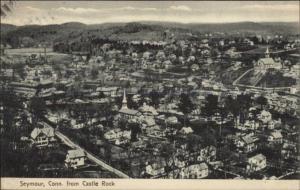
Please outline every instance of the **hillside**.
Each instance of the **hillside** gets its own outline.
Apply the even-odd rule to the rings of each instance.
[[[0,33],[1,31],[1,36],[8,33],[9,32],[13,31],[13,30],[17,29],[17,26],[9,24],[1,24],[1,28]]]
[[[88,25],[76,22],[52,25],[35,25],[17,26],[6,24],[1,24],[1,39],[2,43],[8,43],[15,47],[19,46],[21,43],[28,47],[41,43],[49,45],[57,42],[66,41],[70,42],[92,38],[105,38],[125,40],[159,40],[163,39],[163,32],[167,29],[174,33],[176,37],[182,37],[183,34],[190,32],[196,33],[219,32],[223,33],[256,34],[266,35],[279,34],[298,34],[299,23],[261,23],[247,22],[235,23],[213,24],[187,24],[167,22],[153,22],[149,21],[147,22],[117,23],[111,23]]]

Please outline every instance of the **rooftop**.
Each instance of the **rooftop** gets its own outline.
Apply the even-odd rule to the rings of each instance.
[[[70,159],[75,158],[85,157],[85,154],[83,150],[79,149],[76,149],[72,150],[68,150],[68,154],[69,158],[72,158]]]
[[[36,137],[42,133],[46,135],[48,137],[54,137],[54,129],[50,127],[37,128],[37,126],[31,133],[31,135],[30,135],[32,139],[36,139]]]

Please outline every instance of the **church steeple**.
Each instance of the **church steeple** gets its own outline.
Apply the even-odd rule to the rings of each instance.
[[[269,48],[267,47],[265,54],[265,58],[269,58],[270,57]]]
[[[123,100],[122,101],[122,105],[121,109],[128,109],[127,104],[126,93],[124,88]]]

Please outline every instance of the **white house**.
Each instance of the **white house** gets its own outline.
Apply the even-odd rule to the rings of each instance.
[[[163,175],[165,172],[165,166],[166,166],[165,162],[156,162],[152,164],[149,164],[147,161],[146,164],[146,174],[147,174],[153,177]]]
[[[247,129],[255,130],[259,128],[260,127],[259,123],[253,120],[246,120],[244,124],[244,127],[249,128]]]
[[[199,164],[191,165],[183,169],[182,170],[180,173],[180,178],[185,179],[199,179],[207,177],[209,173],[208,167],[206,163],[201,163]]]
[[[281,144],[283,141],[283,137],[280,131],[275,131],[271,133],[268,137],[268,141],[271,143],[277,143]]]
[[[96,92],[101,92],[106,96],[116,97],[119,89],[117,88],[119,87],[97,87]]]
[[[215,160],[216,158],[216,147],[211,145],[207,146],[201,149],[200,152],[200,153],[197,158],[197,161],[201,162],[203,161],[210,162]]]
[[[193,129],[190,127],[183,127],[179,132],[182,134],[186,135],[187,134],[193,133]]]
[[[55,142],[56,141],[54,131],[54,129],[50,127],[45,127],[39,128],[37,127],[33,129],[30,136],[36,146],[39,147],[51,146],[53,142]]]
[[[257,138],[252,134],[248,134],[241,136],[236,142],[236,146],[244,152],[247,153],[251,152],[257,149],[257,144],[258,138]]]
[[[170,117],[169,116],[166,120],[166,123],[169,124],[177,124],[178,122],[178,121],[177,117],[173,116]]]
[[[139,110],[143,115],[156,116],[158,115],[158,113],[154,107],[150,106],[145,103],[143,103],[143,106],[139,108]]]
[[[68,152],[66,156],[65,163],[66,166],[69,167],[76,169],[77,168],[81,166],[84,166],[85,164],[85,162],[86,156],[84,151],[80,149],[76,149],[72,150],[68,150]]]
[[[259,119],[263,122],[261,123],[266,124],[272,120],[272,115],[269,111],[263,110],[262,110],[259,116]]]
[[[258,171],[264,169],[267,165],[266,157],[262,154],[258,154],[254,156],[249,158],[248,161],[247,170],[250,171]]]
[[[104,134],[104,138],[108,140],[115,140],[121,138],[125,138],[130,139],[131,137],[131,131],[123,130],[125,131],[123,131],[118,128],[119,129],[114,129],[109,131]]]

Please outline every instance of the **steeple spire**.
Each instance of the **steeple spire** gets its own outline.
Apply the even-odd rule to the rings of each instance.
[[[269,49],[268,46],[265,53],[265,57],[268,58],[270,57]]]
[[[123,100],[122,101],[122,105],[121,109],[128,109],[127,104],[126,93],[124,88]]]

